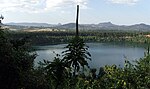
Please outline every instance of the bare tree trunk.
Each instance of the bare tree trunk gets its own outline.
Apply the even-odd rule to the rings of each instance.
[[[78,23],[78,19],[79,15],[78,17],[79,13],[79,5],[77,5],[77,11],[76,24],[76,36],[79,36]]]

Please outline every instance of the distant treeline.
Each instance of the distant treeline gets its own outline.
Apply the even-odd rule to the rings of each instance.
[[[138,43],[147,43],[149,42],[149,38],[146,35],[150,34],[150,32],[146,32],[130,31],[105,31],[107,30],[103,31],[104,30],[100,31],[94,31],[90,30],[92,31],[81,31],[80,34],[81,38],[83,38],[85,42],[121,42]],[[45,45],[54,44],[67,43],[74,37],[75,33],[74,31],[51,31],[47,32],[49,31],[43,32],[45,31],[41,32],[26,32],[20,31],[18,32],[11,32],[11,35],[10,36],[15,39],[22,38],[28,38],[32,45]]]

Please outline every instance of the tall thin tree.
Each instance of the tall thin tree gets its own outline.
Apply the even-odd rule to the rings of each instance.
[[[73,68],[74,69],[73,72],[73,76],[75,76],[78,71],[79,73],[80,67],[84,68],[84,66],[90,67],[88,65],[87,59],[91,60],[91,56],[89,52],[88,51],[88,46],[86,46],[86,45],[82,38],[79,37],[78,25],[79,5],[77,5],[77,11],[76,26],[76,35],[65,48],[67,48],[67,50],[62,52],[63,54],[63,59],[68,65],[69,66]]]
[[[77,5],[77,11],[76,24],[76,36],[80,36],[79,35],[78,23],[79,13],[79,5]]]

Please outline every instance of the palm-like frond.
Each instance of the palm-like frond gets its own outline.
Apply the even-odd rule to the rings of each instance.
[[[83,40],[83,39],[80,38],[80,37],[76,37],[72,39],[71,42],[64,48],[66,48],[68,49],[62,52],[63,56],[63,61],[67,62],[69,65],[70,66],[74,68],[74,72],[77,71],[77,73],[80,69],[80,67],[84,67],[85,66],[89,67],[88,64],[87,60],[91,60],[91,55],[88,51],[88,48],[90,47],[86,46],[86,45]]]

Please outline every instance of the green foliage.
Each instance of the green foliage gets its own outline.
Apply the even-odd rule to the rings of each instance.
[[[34,58],[35,58],[35,55],[30,54],[30,50],[27,43],[26,43],[25,39],[15,40],[10,40],[8,37],[8,32],[4,30],[0,30],[0,88],[3,89],[17,89],[23,87],[24,87],[24,85],[22,81],[24,80],[23,78],[27,73],[28,72],[31,70],[32,70]]]
[[[81,29],[80,33],[80,37],[86,42],[121,42],[132,43],[130,44],[135,43],[139,43],[143,44],[144,43],[148,43],[150,39],[146,36],[147,34],[148,36],[149,32],[131,31],[120,31],[114,30],[110,31],[106,30],[102,30],[98,31],[100,30],[82,31]],[[32,45],[46,45],[53,44],[68,43],[68,41],[72,39],[74,36],[75,32],[73,31],[57,31],[43,32],[45,31],[41,32],[34,32],[18,31],[14,31],[16,32],[11,32],[11,37],[15,39],[23,37],[29,37],[30,40]]]
[[[150,86],[150,55],[148,55],[141,59],[135,63],[134,64],[134,65],[129,62],[126,59],[124,68],[117,67],[116,65],[109,66],[105,66],[103,76],[97,77],[97,78],[93,80],[92,78],[84,78],[80,77],[79,76],[78,81],[75,86],[79,88],[76,89],[148,89],[150,88],[149,84]],[[96,71],[94,70],[93,70],[94,72]]]
[[[135,62],[138,64],[135,65],[136,69],[136,75],[137,73],[136,79],[137,77],[137,83],[139,87],[137,88],[143,88],[147,89],[150,88],[150,55],[146,55],[143,59],[141,59],[138,61]]]
[[[140,39],[144,39],[139,41],[141,41],[146,40],[147,44],[150,40],[144,36],[140,35],[138,36],[139,33],[127,33],[129,32],[123,33],[117,32],[113,33],[109,33],[103,32],[98,33],[94,32],[86,34],[87,33],[81,33],[82,37],[83,38],[81,38],[77,36],[73,38],[69,44],[64,48],[68,49],[62,53],[64,58],[60,59],[58,54],[52,62],[48,61],[46,61],[36,68],[33,67],[33,62],[36,55],[31,53],[31,49],[26,39],[22,38],[16,39],[18,38],[12,39],[10,39],[8,34],[7,31],[0,30],[0,89],[21,89],[19,88],[26,89],[150,89],[150,60],[149,47],[147,52],[144,57],[136,61],[131,63],[130,61],[125,60],[125,63],[123,68],[121,68],[115,65],[109,66],[107,65],[103,67],[101,67],[98,74],[96,74],[96,69],[90,69],[89,68],[90,72],[86,74],[83,73],[84,71],[80,74],[79,71],[86,66],[88,67],[88,64],[87,59],[91,60],[90,56],[91,56],[86,45],[83,40],[88,34],[88,39],[103,40],[107,40],[112,41],[113,39],[133,41],[137,41]],[[42,35],[38,35],[41,33],[36,33],[36,37],[45,37]],[[48,33],[43,33],[41,34],[47,35],[47,37],[49,41],[49,37]],[[124,39],[127,36],[130,36],[134,38]],[[72,73],[72,68],[73,70],[73,78],[70,73]],[[78,72],[78,76],[75,76],[76,72]],[[58,34],[54,32],[55,35],[60,35],[60,33]],[[34,37],[33,34],[29,35]],[[71,35],[69,39],[73,37]],[[147,34],[149,33],[144,33]],[[25,36],[24,34],[23,37]]]
[[[53,61],[50,61],[44,60],[44,62],[39,62],[40,65],[37,70],[39,70],[40,67],[41,70],[41,74],[42,72],[46,80],[44,81],[46,81],[46,85],[48,85],[46,89],[63,89],[61,88],[65,87],[65,85],[67,86],[65,82],[67,82],[67,78],[69,77],[69,68],[66,63],[62,60],[61,60],[59,56],[61,55],[57,54],[56,53],[56,58],[55,56]]]
[[[67,48],[67,50],[62,53],[64,54],[63,57],[64,55],[63,61],[65,61],[68,65],[69,66],[75,69],[74,70],[73,76],[75,76],[76,72],[79,72],[80,68],[80,65],[84,70],[84,66],[90,67],[88,65],[87,59],[91,60],[90,56],[91,56],[89,52],[86,50],[88,50],[88,46],[86,46],[86,45],[83,40],[84,39],[79,38],[81,37],[76,36],[76,37],[71,40],[71,42],[64,48]]]
[[[55,85],[55,89],[56,89],[63,84],[65,80],[68,76],[67,68],[65,63],[57,57],[56,56],[52,62],[46,61],[45,60],[46,68],[45,66],[46,71],[47,75],[46,73],[48,79],[51,80],[53,81],[49,81],[54,85]]]

